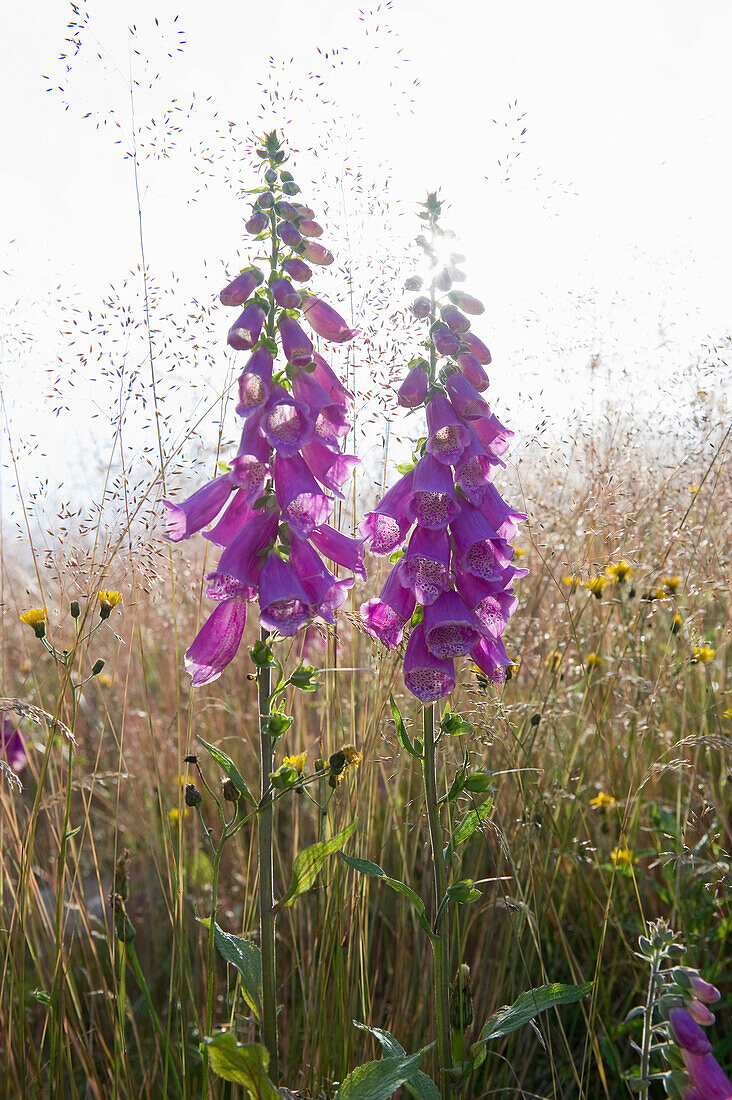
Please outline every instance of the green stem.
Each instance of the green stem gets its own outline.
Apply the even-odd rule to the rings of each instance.
[[[656,984],[661,963],[661,955],[656,951],[652,961],[643,1020],[643,1029],[639,1076],[641,1083],[639,1094],[640,1100],[648,1100],[650,1086],[649,1075],[653,1017],[656,995]]]
[[[133,943],[129,941],[126,945],[120,943],[120,952],[125,952],[127,960],[130,965],[144,1000],[158,1040],[165,1052],[166,1064],[166,1072],[169,1067],[176,1084],[179,1096],[183,1091],[181,1081],[173,1060],[168,1038],[163,1029],[158,1015],[155,1009],[150,992]]]
[[[438,1057],[440,1069],[440,1092],[444,1100],[450,1096],[449,1078],[446,1072],[452,1066],[452,1048],[449,1006],[450,952],[448,908],[444,902],[447,886],[447,875],[443,850],[443,841],[436,787],[436,765],[434,723],[434,704],[423,709],[424,757],[423,772],[425,800],[428,818],[432,858],[433,880],[433,908],[435,937],[432,941],[434,961],[434,986]]]
[[[263,1038],[270,1057],[269,1074],[275,1085],[279,1079],[275,963],[275,923],[273,885],[273,803],[270,775],[273,769],[273,740],[268,731],[271,689],[271,673],[269,667],[261,667],[258,672],[259,725],[260,743],[260,801],[259,824],[259,913],[263,984],[262,1002],[263,1020]],[[261,640],[266,643],[269,636],[268,631],[261,629]]]
[[[221,860],[225,844],[228,838],[227,831],[223,829],[220,841],[215,853],[213,866],[211,911],[208,932],[207,973],[207,992],[205,1026],[205,1037],[210,1036],[212,1032],[215,978],[215,930],[219,873]],[[202,1092],[207,1089],[208,1077],[208,1048],[204,1041],[202,1053]]]
[[[51,1044],[51,1068],[50,1079],[52,1095],[62,1095],[62,1085],[61,1066],[63,1047],[65,1004],[63,933],[66,859],[71,810],[71,800],[73,777],[73,758],[72,745],[69,741],[64,813],[57,864],[56,885],[55,934],[55,954],[54,977],[52,992],[52,1002],[54,1018],[54,1034]],[[71,729],[74,732],[77,713],[77,691],[69,673],[69,682],[72,702]]]

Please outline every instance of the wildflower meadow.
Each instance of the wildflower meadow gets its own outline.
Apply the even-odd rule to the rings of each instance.
[[[3,525],[0,534],[1,1097],[345,1100],[523,1098],[732,1100],[732,695],[729,688],[730,590],[729,330],[703,340],[691,361],[672,342],[649,364],[610,354],[617,332],[562,285],[553,314],[519,308],[509,324],[511,288],[531,277],[517,238],[501,253],[499,215],[493,220],[495,256],[483,225],[496,196],[537,192],[518,157],[532,142],[516,98],[496,126],[499,167],[488,177],[460,125],[478,142],[492,110],[406,58],[411,22],[389,2],[348,12],[335,30],[317,3],[307,21],[318,43],[290,42],[285,14],[251,16],[258,86],[219,103],[198,86],[208,33],[174,11],[124,13],[118,28],[98,4],[71,4],[46,67],[44,105],[56,127],[83,125],[101,159],[84,170],[110,180],[89,242],[104,267],[106,221],[125,220],[123,272],[111,260],[92,300],[61,275],[53,293],[33,272],[33,303],[15,286],[1,315]],[[429,146],[407,156],[407,128],[420,126],[420,80],[453,104],[450,127],[433,124]],[[400,137],[387,167],[379,150],[394,126]],[[233,29],[219,56],[253,44]],[[434,46],[433,32],[414,29],[415,52]],[[576,344],[556,346],[559,317]],[[627,287],[635,314],[648,291]]]

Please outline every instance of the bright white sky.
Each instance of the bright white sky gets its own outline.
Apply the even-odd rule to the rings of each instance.
[[[257,84],[273,80],[268,58],[283,62],[280,89],[303,88],[288,129],[298,181],[338,176],[347,157],[362,167],[366,187],[389,176],[394,224],[372,225],[363,238],[371,249],[388,249],[395,232],[405,240],[416,231],[411,212],[427,190],[441,187],[467,263],[469,289],[487,303],[486,323],[475,326],[494,351],[492,398],[508,421],[529,436],[546,416],[561,430],[572,410],[598,401],[603,392],[653,409],[659,388],[681,405],[698,385],[729,386],[722,366],[688,372],[730,333],[732,126],[732,7],[727,0],[624,0],[608,3],[483,0],[396,0],[378,10],[344,0],[292,0],[255,4],[89,0],[90,33],[68,78],[59,60],[72,7],[56,0],[7,5],[0,48],[0,83],[4,111],[0,184],[3,218],[0,242],[0,381],[25,484],[32,486],[43,470],[83,492],[77,454],[91,452],[100,424],[89,424],[90,407],[106,398],[69,375],[72,358],[65,336],[72,309],[97,311],[111,284],[119,289],[140,260],[131,165],[115,143],[115,117],[129,127],[129,71],[143,84],[145,71],[161,78],[137,93],[137,119],[160,118],[170,99],[198,103],[171,158],[142,164],[146,254],[154,277],[164,282],[176,273],[175,323],[183,325],[190,301],[210,302],[219,288],[222,261],[235,270],[243,205],[218,178],[204,183],[186,146],[203,140],[216,147],[215,127],[233,121],[242,137],[282,118],[257,119],[262,96]],[[209,349],[224,372],[226,316],[213,318],[221,349]],[[4,439],[2,457],[7,511],[15,478]],[[328,122],[334,111],[355,137],[343,144]],[[48,371],[57,364],[64,400],[51,400]],[[169,61],[174,16],[187,45]],[[326,135],[330,141],[320,160],[304,152]],[[319,100],[309,72],[323,75]],[[598,355],[602,366],[592,377],[587,364]],[[153,59],[146,71],[134,49]],[[42,73],[64,93],[48,92]]]

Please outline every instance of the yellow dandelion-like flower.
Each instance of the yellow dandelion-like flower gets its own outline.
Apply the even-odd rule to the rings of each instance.
[[[587,581],[583,582],[583,586],[587,588],[596,598],[600,598],[604,589],[609,582],[608,577],[601,574],[591,578]]]
[[[41,609],[36,608],[27,611],[20,614],[20,620],[32,628],[37,638],[41,639],[45,637],[47,618],[47,613],[45,608]]]
[[[520,657],[511,658],[511,663],[506,668],[506,678],[509,679],[516,677],[519,673],[521,661]]]
[[[626,846],[620,847],[616,845],[610,854],[610,858],[615,866],[621,866],[629,867],[635,865],[638,861],[636,856],[634,850]]]
[[[700,486],[697,484],[692,484],[689,488],[689,493],[694,494],[699,492]]]
[[[611,809],[617,805],[617,801],[614,796],[608,794],[602,791],[600,791],[597,796],[591,799],[589,803],[590,806],[600,809]]]
[[[179,811],[177,807],[172,807],[168,812],[168,818],[172,824],[177,824],[179,820],[180,816]],[[188,807],[185,807],[183,813],[183,817],[186,818],[189,816],[189,811]]]
[[[297,755],[287,756],[283,758],[283,765],[294,768],[298,775],[301,775],[307,759],[307,750]]]
[[[514,548],[515,557],[520,558],[525,556],[526,552],[525,548]]]
[[[557,651],[553,651],[546,656],[545,665],[549,668],[552,673],[556,673],[560,668],[562,661],[562,655]]]
[[[644,599],[650,602],[663,599],[667,597],[667,592],[665,588],[659,587],[654,587],[645,594]]]
[[[661,579],[661,583],[670,594],[675,594],[678,590],[681,584],[681,577],[677,575],[664,575]]]
[[[102,686],[107,687],[111,686],[113,682],[113,678],[108,674],[103,672],[98,675],[98,681]]]
[[[100,606],[100,618],[107,619],[111,613],[112,609],[122,600],[122,593],[112,590],[103,590],[98,592],[98,598]]]
[[[632,568],[630,563],[624,559],[619,562],[609,564],[605,572],[608,579],[611,583],[622,583],[629,579],[632,574]]]
[[[599,667],[601,664],[603,659],[601,655],[593,652],[587,654],[586,661],[589,668]]]
[[[725,719],[732,720],[732,707],[729,707],[724,711],[723,716]]]
[[[671,628],[672,633],[677,634],[679,633],[683,625],[683,620],[680,614],[675,614],[672,619]]]
[[[563,577],[563,583],[571,589],[575,589],[581,585],[581,579],[579,576],[572,574],[574,575],[567,575]]]
[[[709,663],[715,656],[716,650],[705,643],[701,646],[695,647],[693,651],[692,663]]]

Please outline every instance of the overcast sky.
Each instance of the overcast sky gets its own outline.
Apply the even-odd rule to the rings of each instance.
[[[390,178],[391,233],[412,236],[414,203],[429,189],[441,188],[467,262],[470,289],[488,305],[482,334],[491,345],[495,361],[491,394],[527,436],[546,415],[560,426],[569,409],[598,399],[588,362],[599,356],[603,390],[652,407],[656,388],[686,402],[691,367],[729,334],[732,238],[729,195],[732,164],[732,6],[725,0],[694,5],[674,0],[599,3],[396,0],[379,8],[338,0],[249,4],[93,0],[81,6],[82,48],[69,73],[62,61],[72,5],[41,0],[7,7],[0,49],[3,154],[0,160],[0,379],[25,482],[32,484],[40,460],[60,478],[79,479],[74,454],[91,446],[89,403],[99,399],[70,377],[69,316],[98,310],[112,283],[118,290],[139,262],[136,196],[125,146],[130,130],[130,75],[136,82],[136,116],[164,131],[167,107],[183,131],[168,158],[141,164],[145,242],[151,273],[164,283],[175,274],[180,326],[191,302],[213,302],[224,263],[233,270],[240,243],[241,201],[221,177],[235,161],[233,142],[217,138],[281,124],[284,114],[260,115],[262,84],[300,95],[286,113],[299,181],[337,178],[346,160],[362,167],[365,188]],[[202,175],[201,142],[214,150],[210,179]],[[12,483],[6,439],[2,455],[6,500]],[[716,367],[704,384],[729,385],[729,372]],[[388,249],[390,241],[374,227],[371,248]],[[56,400],[50,398],[49,369],[56,370]],[[328,137],[322,158],[307,152]]]

